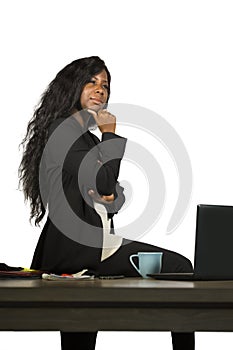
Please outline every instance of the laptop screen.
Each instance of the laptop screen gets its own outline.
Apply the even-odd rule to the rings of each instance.
[[[200,276],[210,276],[223,278],[224,277],[233,277],[233,206],[215,205],[206,205],[200,204],[197,208],[196,237],[194,267],[195,275]]]

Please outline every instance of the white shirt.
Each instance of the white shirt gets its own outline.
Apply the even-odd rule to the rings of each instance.
[[[101,262],[109,257],[119,249],[122,243],[123,238],[114,234],[110,234],[111,226],[111,221],[112,220],[108,219],[107,211],[104,205],[93,201],[94,207],[96,211],[101,218],[103,227],[103,245],[102,249]]]

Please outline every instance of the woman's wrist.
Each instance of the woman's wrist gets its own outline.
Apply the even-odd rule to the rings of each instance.
[[[115,135],[115,128],[114,130],[110,130],[106,129],[107,130],[103,129],[101,131],[102,135],[104,133],[114,133]]]

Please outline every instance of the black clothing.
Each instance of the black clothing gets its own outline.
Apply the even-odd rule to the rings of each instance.
[[[31,267],[56,273],[73,273],[88,268],[90,273],[96,273],[101,257],[103,235],[101,218],[93,207],[92,200],[88,194],[89,189],[93,189],[101,195],[109,195],[114,193],[116,199],[112,205],[106,205],[111,224],[113,234],[113,226],[112,217],[120,208],[124,202],[123,190],[117,180],[119,172],[120,163],[124,153],[126,139],[110,132],[102,134],[102,142],[89,131],[83,129],[73,116],[68,118],[59,118],[52,123],[49,133],[50,137],[45,148],[41,163],[40,174],[40,185],[43,202],[48,204],[49,217],[43,229],[37,246],[34,255]]]
[[[70,350],[76,350],[74,349],[81,350],[94,350],[96,342],[97,332],[81,332],[77,333],[67,332],[61,332],[61,349]]]
[[[88,333],[77,333],[61,332],[61,344],[62,350],[94,350],[96,342],[97,332]],[[172,342],[173,350],[191,350],[195,348],[194,334],[186,333],[172,333]],[[150,348],[155,350],[156,348]]]
[[[117,181],[119,172],[120,164],[125,149],[126,139],[112,133],[102,133],[102,142],[94,135],[81,127],[74,117],[68,118],[59,118],[52,123],[49,132],[50,137],[43,153],[40,170],[40,182],[41,194],[44,205],[48,204],[48,210],[49,214],[38,242],[34,255],[31,268],[57,273],[74,273],[86,269],[97,276],[101,275],[122,274],[126,276],[138,276],[137,272],[129,262],[129,256],[139,251],[164,252],[162,270],[166,272],[192,272],[192,266],[189,260],[179,254],[151,245],[124,239],[121,247],[112,255],[101,263],[101,257],[103,237],[103,231],[101,219],[93,207],[88,191],[92,189],[102,195],[109,195],[113,193],[117,200],[110,205],[106,204],[108,216],[111,220],[111,233],[114,234],[112,217],[121,207],[125,200],[122,188]],[[77,333],[61,332],[61,342],[63,350],[75,349],[84,350],[90,350],[95,348],[96,332],[88,333]],[[194,334],[186,334],[177,336],[173,332],[173,350],[184,349],[189,350],[194,350]]]

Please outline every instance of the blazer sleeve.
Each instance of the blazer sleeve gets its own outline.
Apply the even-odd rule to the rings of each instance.
[[[114,192],[119,174],[121,160],[125,151],[126,140],[118,135],[111,133],[104,133],[102,136],[102,140],[96,145],[84,149],[82,143],[85,144],[85,140],[81,142],[77,141],[71,148],[66,158],[64,165],[64,169],[71,174],[78,177],[79,185],[87,190],[92,189],[102,195],[110,195]],[[83,135],[83,137],[88,143],[88,135]]]
[[[83,133],[81,128],[73,118],[67,118],[64,123],[57,128],[58,122],[51,126],[52,137],[56,138],[56,142],[52,142],[48,150],[49,153],[50,163],[56,166],[61,166],[63,170],[78,179],[80,189],[81,188],[85,188],[85,192],[91,189],[95,190],[101,195],[109,195],[115,192],[122,157],[123,157],[127,140],[124,138],[116,134],[108,132],[102,134],[102,139],[98,144],[94,145],[94,141],[91,145],[89,132]]]
[[[97,173],[96,182],[97,191],[101,195],[110,195],[115,192],[117,181],[119,174],[121,161],[123,157],[127,140],[124,138],[116,134],[107,132],[102,134],[102,141],[99,145],[101,166]]]

